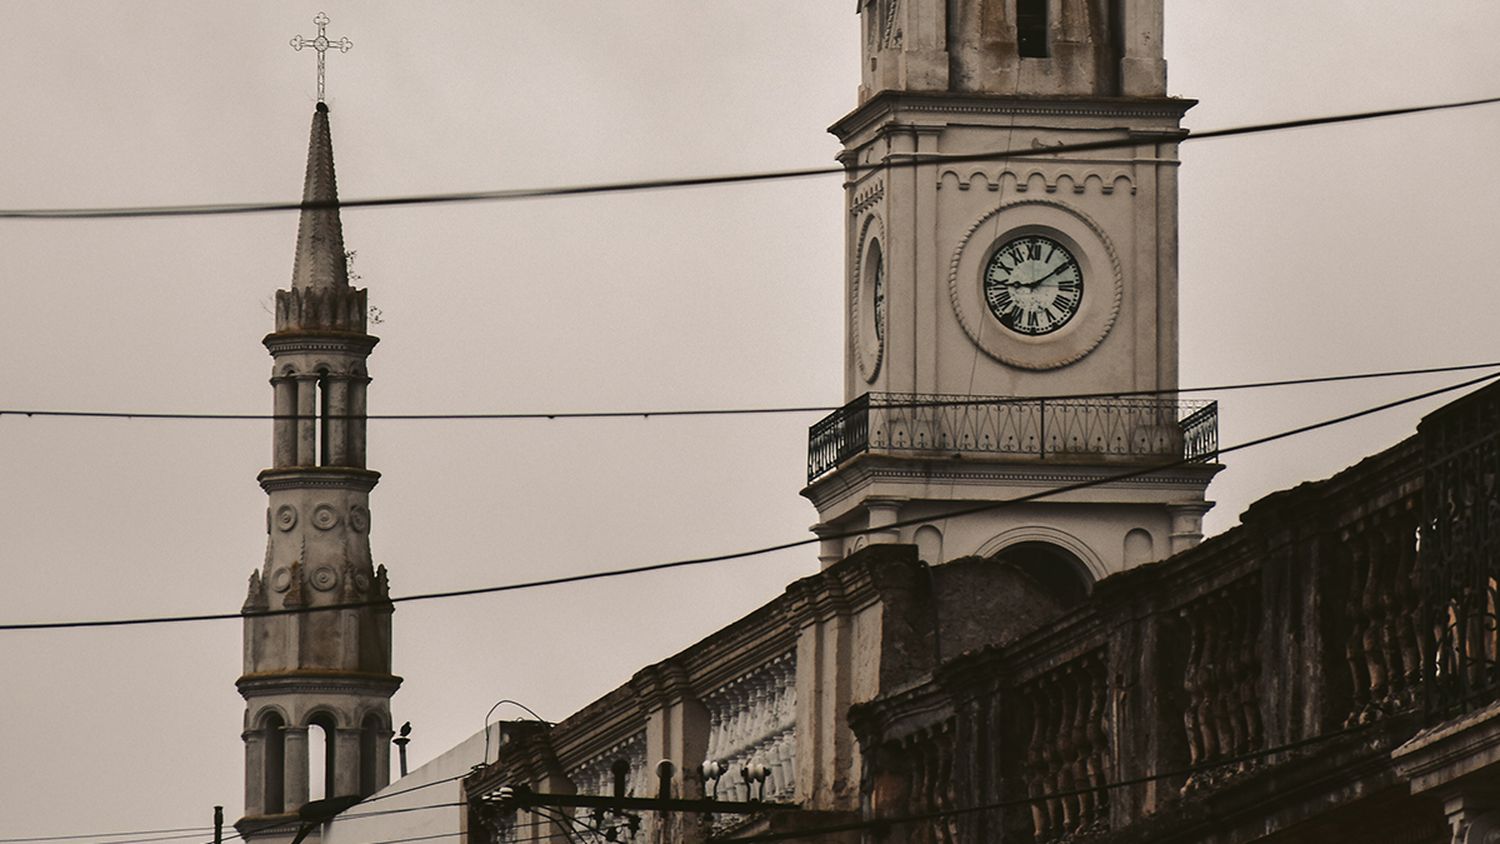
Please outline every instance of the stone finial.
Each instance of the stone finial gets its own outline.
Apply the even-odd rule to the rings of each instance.
[[[268,605],[262,580],[258,571],[253,571],[249,578],[247,596],[242,608],[242,613],[267,609]]]
[[[283,606],[288,607],[300,607],[306,605],[306,598],[303,587],[303,568],[300,561],[290,564],[290,583],[283,599]]]
[[[338,198],[327,104],[318,102],[313,116],[292,282],[293,289],[320,290],[348,287],[347,262],[338,207]]]

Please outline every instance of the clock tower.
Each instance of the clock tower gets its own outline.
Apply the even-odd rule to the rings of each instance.
[[[1216,407],[1177,400],[1177,153],[1182,117],[1193,101],[1166,96],[1162,0],[861,0],[862,76],[858,107],[834,125],[846,169],[845,406],[811,429],[807,496],[818,508],[825,566],[869,542],[914,542],[930,564],[974,554],[1013,559],[1068,597],[1080,596],[1099,578],[1192,546],[1200,540],[1205,488],[1219,465],[1198,461],[1122,480],[1113,476],[1213,454],[1217,429]],[[1088,486],[1023,504],[1004,502],[1077,483]]]

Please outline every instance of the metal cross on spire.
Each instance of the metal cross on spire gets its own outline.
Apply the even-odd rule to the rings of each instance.
[[[325,60],[327,51],[332,48],[347,53],[353,46],[352,41],[346,37],[332,42],[326,34],[325,29],[330,20],[326,14],[320,11],[313,20],[317,27],[317,35],[313,38],[309,39],[299,35],[292,37],[290,44],[294,50],[300,51],[305,47],[309,47],[317,51],[317,98],[320,103],[325,100]]]

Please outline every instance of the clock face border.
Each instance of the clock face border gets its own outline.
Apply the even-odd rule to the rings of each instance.
[[[983,352],[1002,363],[1022,369],[1043,370],[1059,368],[1078,361],[1094,350],[1111,330],[1118,316],[1123,294],[1123,277],[1120,261],[1104,230],[1084,213],[1055,200],[1030,198],[1017,200],[986,211],[967,230],[951,259],[948,283],[951,304],[962,329]],[[992,256],[1002,246],[1029,234],[1041,235],[1061,243],[1074,257],[1085,280],[1084,295],[1076,313],[1055,332],[1037,335],[1023,335],[1004,327],[990,309],[984,294],[984,278]]]
[[[863,221],[852,273],[851,320],[852,346],[860,376],[868,383],[873,383],[879,375],[883,360],[884,338],[889,325],[876,325],[875,288],[876,275],[886,264],[883,224],[878,214],[871,214]],[[889,320],[889,273],[882,273],[884,277],[883,292],[886,306],[881,318]]]

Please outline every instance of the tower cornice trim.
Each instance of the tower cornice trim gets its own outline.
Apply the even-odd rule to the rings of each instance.
[[[357,332],[309,331],[294,330],[274,332],[265,336],[261,341],[272,355],[303,352],[353,352],[368,355],[379,341],[379,337]]]
[[[1048,117],[1098,117],[1179,120],[1198,102],[1192,99],[1172,97],[1149,98],[1107,97],[1020,97],[966,93],[883,91],[830,126],[828,131],[844,142],[872,124],[893,118],[899,114],[947,114]]]
[[[267,672],[242,675],[235,683],[243,697],[277,694],[356,694],[373,691],[388,697],[398,689],[404,679],[396,675],[337,671],[296,669],[284,672]]]
[[[262,489],[268,493],[275,491],[293,489],[322,488],[353,489],[368,493],[378,482],[381,473],[371,470],[348,467],[303,466],[303,467],[271,468],[262,470],[257,477]]]

